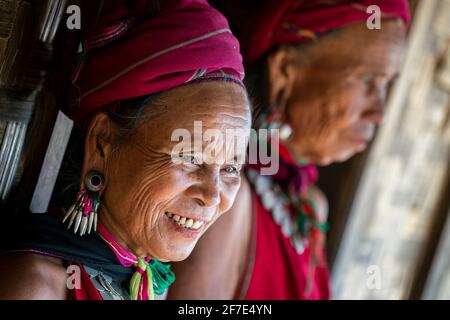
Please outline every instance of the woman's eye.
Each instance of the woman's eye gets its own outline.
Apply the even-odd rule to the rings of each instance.
[[[368,76],[363,79],[365,85],[370,88],[372,86],[373,82],[373,78],[372,76]]]
[[[228,166],[223,169],[227,174],[231,174],[238,175],[240,171],[240,168],[239,168],[235,166]]]
[[[360,75],[359,77],[359,81],[366,87],[369,92],[372,87],[373,87],[374,77],[373,73],[369,72],[365,72],[365,73]]]
[[[186,155],[182,156],[183,161],[187,163],[195,165],[199,165],[199,163],[196,158],[197,157],[189,155]]]

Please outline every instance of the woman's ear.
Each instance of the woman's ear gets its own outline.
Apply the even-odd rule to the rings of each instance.
[[[117,130],[116,126],[111,120],[108,115],[102,112],[97,112],[92,118],[89,124],[86,135],[84,149],[84,156],[80,180],[81,187],[84,187],[84,178],[89,171],[94,170],[104,174],[108,157],[111,155],[113,142],[116,138]]]
[[[296,80],[297,72],[294,55],[296,51],[288,46],[285,47],[281,47],[275,52],[268,57],[269,89],[269,103],[279,109],[284,109],[291,95]]]

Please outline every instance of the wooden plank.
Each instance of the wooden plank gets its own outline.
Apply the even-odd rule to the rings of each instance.
[[[25,137],[27,127],[25,124],[18,122],[8,122],[5,136],[2,142],[2,146],[0,154],[0,200],[5,201],[9,195],[11,187],[19,162]]]
[[[34,213],[42,213],[47,211],[48,207],[58,175],[67,145],[69,140],[73,125],[73,122],[61,112],[59,112],[54,126],[53,131],[47,150],[40,172],[39,176],[30,205],[30,211]]]
[[[411,289],[409,294],[409,298],[414,299],[450,299],[450,278],[449,269],[443,266],[450,266],[450,221],[449,217],[450,203],[450,160],[446,176],[446,186],[444,187],[439,200],[436,204],[435,213],[435,217],[429,230],[427,239],[420,255],[415,278],[411,285]],[[447,133],[450,136],[450,125]]]
[[[16,174],[20,176],[14,193],[12,193],[8,202],[9,204],[7,208],[13,215],[21,215],[28,211],[39,177],[53,129],[57,116],[58,108],[50,92],[43,92],[38,100],[34,110],[33,119],[29,124],[26,141],[26,148],[23,150],[21,158],[21,166]],[[23,180],[21,177],[27,177]]]
[[[421,298],[428,300],[446,300],[450,299],[450,254],[449,256],[450,248],[450,210],[447,214],[447,220],[437,249],[435,258],[431,269]]]
[[[8,24],[12,24],[12,30],[7,40],[6,45],[0,64],[0,84],[4,86],[11,87],[16,86],[17,82],[20,78],[22,72],[27,58],[30,52],[35,39],[36,39],[36,28],[33,28],[36,22],[36,12],[33,12],[33,8],[32,4],[26,1],[15,1],[15,5],[17,5],[16,13],[13,21],[8,21]]]
[[[45,43],[53,43],[56,34],[58,30],[58,28],[65,13],[65,9],[67,4],[67,0],[55,0],[51,1],[47,1],[47,3],[44,12],[44,16],[42,20],[41,33],[40,31],[39,40]]]
[[[37,95],[37,91],[21,90],[14,89],[0,88],[0,118],[4,121],[12,121],[21,122],[27,124],[31,119],[32,115],[36,97]]]
[[[58,110],[52,95],[53,78],[48,76],[48,72],[55,63],[53,52],[53,42],[57,33],[61,20],[65,13],[65,6],[66,0],[0,0],[10,2],[8,26],[0,35],[4,35],[3,44],[5,44],[3,57],[0,61],[0,80],[5,88],[0,88],[0,118],[2,126],[12,121],[19,121],[28,125],[25,146],[18,162],[11,166],[12,171],[4,183],[8,189],[15,189],[7,203],[2,205],[1,211],[13,214],[22,214],[28,210],[30,203],[39,175]],[[7,11],[3,6],[0,10],[0,15]]]

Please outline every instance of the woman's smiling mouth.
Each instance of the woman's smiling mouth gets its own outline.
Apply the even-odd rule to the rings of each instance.
[[[170,219],[177,225],[190,230],[196,231],[200,229],[204,224],[204,221],[199,220],[195,220],[195,219],[182,216],[168,212],[165,212],[165,215]]]

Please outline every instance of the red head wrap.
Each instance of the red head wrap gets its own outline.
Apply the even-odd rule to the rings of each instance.
[[[126,6],[124,0],[104,0],[97,24],[83,37],[82,50],[78,58],[78,65],[68,86],[64,91],[63,110],[75,121],[84,119],[87,115],[103,108],[112,109],[121,101],[158,92],[179,86],[191,81],[208,80],[227,80],[241,83],[244,73],[238,40],[231,33],[226,19],[216,10],[209,6],[206,0],[166,0],[162,1],[138,0],[131,2],[133,6]]]
[[[379,6],[382,19],[401,18],[407,26],[410,20],[408,0],[362,0],[358,1],[350,0],[270,0],[253,2],[261,5],[257,7],[251,6],[244,7],[242,1],[233,1],[230,6],[232,22],[236,25],[241,43],[244,57],[249,63],[253,63],[271,49],[281,45],[298,43],[310,39],[314,39],[324,32],[331,31],[350,24],[367,20],[373,13],[367,10],[371,5]]]

